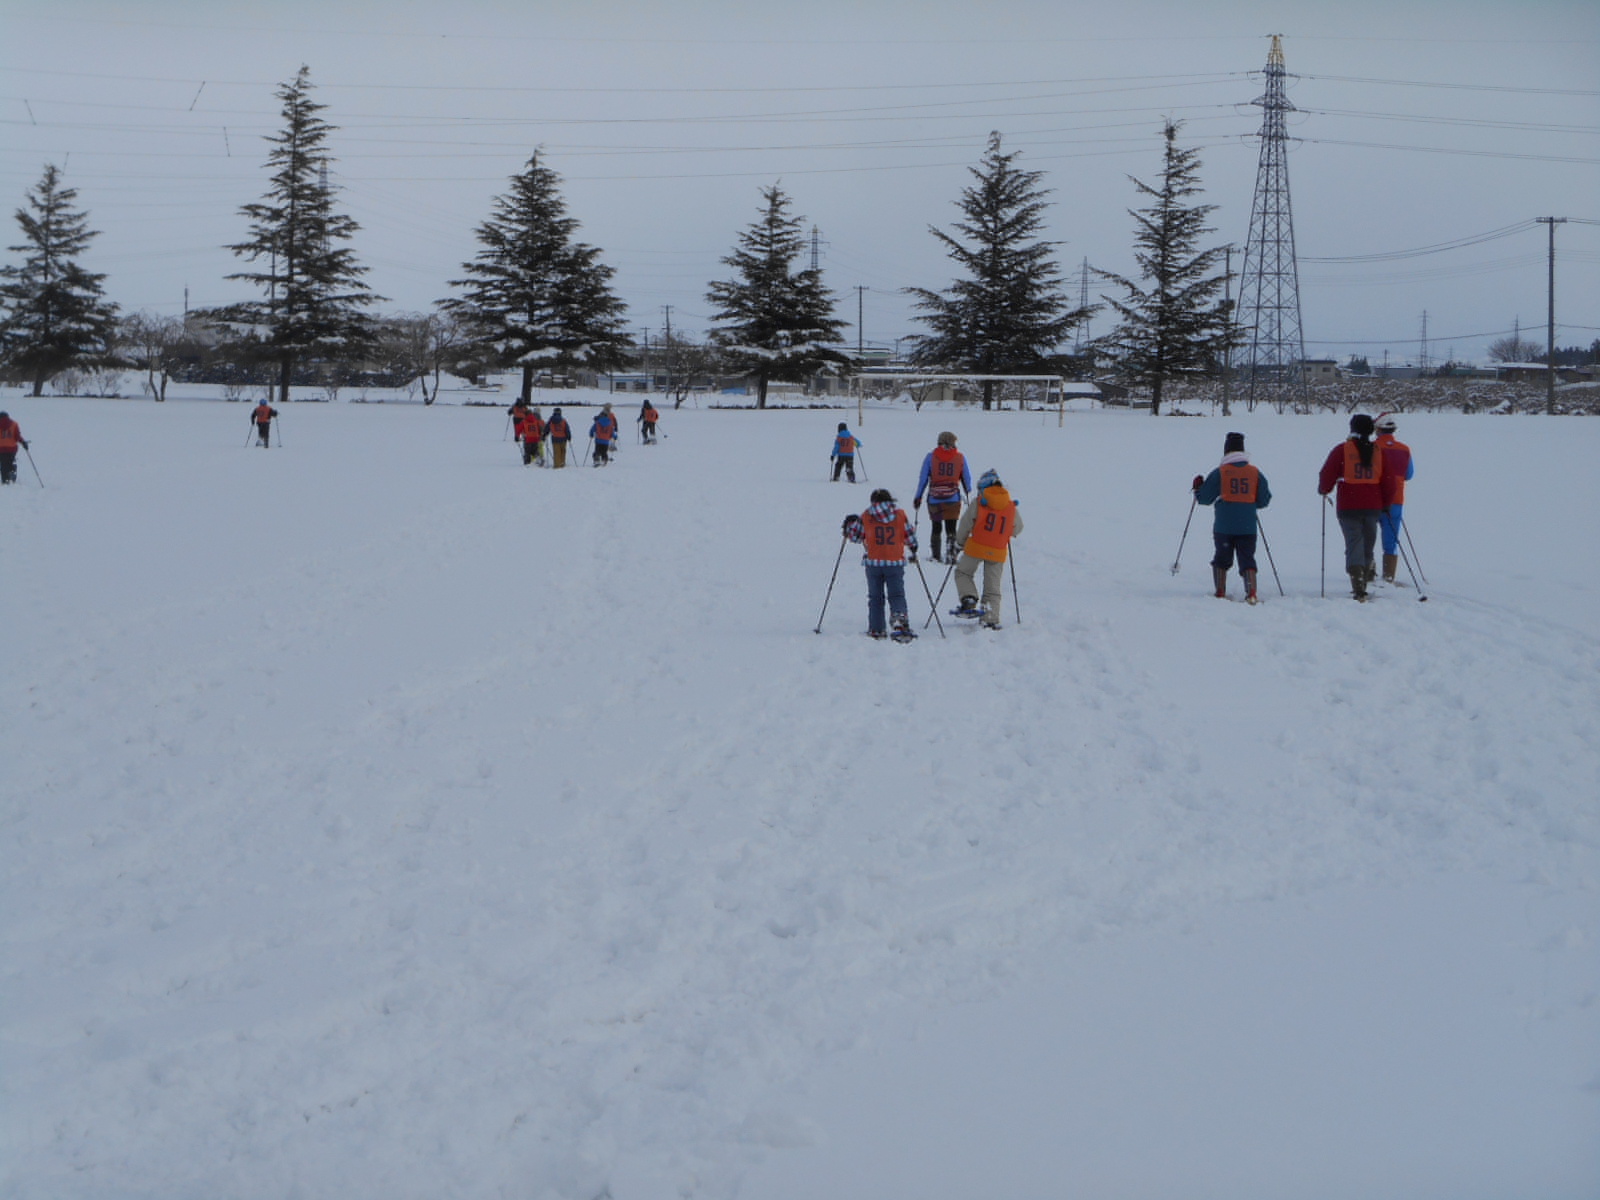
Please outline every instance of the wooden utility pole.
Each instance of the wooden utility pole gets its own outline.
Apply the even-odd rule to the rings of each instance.
[[[1565,218],[1546,217],[1535,219],[1539,222],[1547,224],[1549,233],[1548,250],[1547,374],[1547,415],[1553,415],[1554,408],[1556,373],[1555,350],[1555,253],[1554,233],[1556,224],[1567,222]]]

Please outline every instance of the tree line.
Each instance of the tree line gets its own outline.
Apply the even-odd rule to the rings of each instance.
[[[0,371],[36,394],[63,372],[136,366],[160,399],[170,378],[270,387],[285,401],[295,386],[417,385],[430,403],[445,373],[475,380],[490,371],[520,372],[524,399],[541,375],[615,371],[640,359],[601,250],[578,239],[580,224],[567,210],[557,174],[534,153],[475,231],[479,249],[430,314],[382,315],[352,244],[359,224],[337,209],[327,178],[330,125],[305,67],[280,88],[282,127],[267,139],[268,184],[261,200],[242,206],[246,237],[227,247],[242,263],[228,278],[252,285],[256,298],[175,317],[123,313],[104,295],[104,278],[79,263],[95,234],[58,168],[50,164],[15,215],[24,237],[10,249],[23,258],[0,268]],[[910,361],[928,371],[976,375],[1083,374],[1097,361],[1110,360],[1123,380],[1151,388],[1153,413],[1160,411],[1164,381],[1193,372],[1216,372],[1236,338],[1219,247],[1202,246],[1213,206],[1201,204],[1198,153],[1178,144],[1179,123],[1166,121],[1159,182],[1132,181],[1146,205],[1134,210],[1136,276],[1096,273],[1117,294],[1103,296],[1120,320],[1083,355],[1066,349],[1075,331],[1101,307],[1072,302],[1044,227],[1051,191],[994,132],[956,203],[961,216],[949,230],[929,226],[957,270],[946,289],[906,288],[925,331],[910,338]],[[780,185],[763,188],[758,215],[721,262],[728,274],[707,284],[714,319],[703,343],[662,346],[669,374],[721,373],[747,377],[762,408],[771,383],[847,373],[856,366],[820,268],[803,265],[805,223]],[[983,407],[993,402],[994,380],[983,380]]]

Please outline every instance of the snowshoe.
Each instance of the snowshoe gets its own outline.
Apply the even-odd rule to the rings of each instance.
[[[963,599],[957,608],[950,610],[950,615],[966,619],[973,619],[980,618],[983,614],[983,609],[976,599]]]
[[[905,644],[915,640],[917,635],[911,628],[909,621],[906,617],[899,617],[894,622],[891,638],[898,643]]]

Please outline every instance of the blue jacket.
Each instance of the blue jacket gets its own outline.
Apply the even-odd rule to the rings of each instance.
[[[1271,498],[1267,479],[1264,474],[1259,474],[1257,497],[1255,504],[1221,500],[1221,466],[1208,474],[1196,494],[1197,503],[1214,507],[1214,533],[1226,536],[1253,536],[1257,534],[1257,510],[1268,506]],[[1243,455],[1228,455],[1223,462],[1248,462]]]

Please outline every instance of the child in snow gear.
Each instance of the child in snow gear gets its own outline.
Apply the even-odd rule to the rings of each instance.
[[[561,468],[565,466],[568,447],[571,437],[570,424],[563,418],[561,408],[557,407],[552,410],[552,415],[545,427],[545,433],[551,447],[554,468]]]
[[[841,471],[845,473],[849,482],[855,483],[855,452],[863,444],[848,429],[846,423],[839,423],[831,458],[834,463],[832,474],[832,481],[838,481]]]
[[[1396,477],[1385,470],[1385,459],[1372,440],[1374,422],[1370,414],[1358,413],[1350,418],[1351,436],[1330,452],[1319,474],[1319,495],[1326,496],[1337,488],[1335,508],[1345,543],[1345,560],[1354,599],[1364,601],[1368,598],[1367,586],[1376,576],[1373,558],[1380,518],[1394,501]]]
[[[938,436],[936,449],[925,456],[913,502],[913,510],[919,510],[926,492],[931,526],[930,543],[931,558],[936,562],[956,560],[956,526],[961,513],[961,503],[972,491],[971,475],[965,456],[956,449],[956,434],[942,431]],[[941,557],[941,531],[946,534],[948,548],[947,557]]]
[[[510,409],[515,441],[520,444],[524,466],[531,464],[540,453],[540,445],[543,435],[543,422],[537,408],[531,410],[519,399]]]
[[[998,630],[1000,626],[1003,572],[1011,539],[1022,532],[1022,522],[1015,502],[995,471],[990,468],[979,477],[977,490],[962,515],[956,531],[957,544],[962,553],[954,571],[960,603],[954,614],[965,617],[979,617],[986,628]],[[975,578],[980,562],[983,568],[982,602],[980,606]]]
[[[910,626],[904,586],[905,556],[909,551],[911,561],[916,562],[917,541],[915,530],[888,490],[879,488],[871,493],[871,506],[864,513],[847,515],[843,524],[843,534],[849,541],[865,545],[864,564],[868,586],[869,636],[879,640],[891,634],[896,641],[907,642],[916,637]],[[888,628],[885,623],[886,598],[890,619]]]
[[[1237,553],[1239,570],[1245,584],[1246,600],[1252,604],[1257,602],[1257,566],[1255,556],[1258,528],[1257,512],[1270,504],[1270,490],[1265,476],[1248,461],[1242,433],[1230,432],[1225,437],[1224,455],[1219,466],[1204,477],[1196,476],[1194,482],[1195,499],[1200,505],[1214,505],[1214,535],[1215,555],[1211,562],[1216,597],[1225,599],[1227,575]]]
[[[256,427],[260,445],[265,448],[270,446],[271,421],[278,416],[277,410],[269,405],[266,401],[262,401],[252,412],[251,418]]]
[[[638,419],[642,443],[647,445],[655,443],[657,439],[656,428],[659,417],[658,411],[649,400],[644,400]]]
[[[610,463],[609,452],[618,430],[618,422],[612,411],[612,404],[606,403],[593,421],[588,435],[594,440],[594,450],[593,465],[597,467]]]
[[[1395,438],[1398,423],[1392,413],[1381,413],[1375,421],[1376,436],[1375,443],[1383,455],[1385,473],[1394,478],[1395,498],[1380,526],[1383,553],[1382,576],[1387,583],[1397,583],[1396,578],[1406,482],[1414,477],[1414,462],[1410,447]]]
[[[30,445],[22,435],[18,423],[10,417],[7,412],[0,411],[0,484],[14,484],[17,480],[16,456],[19,447],[26,448]]]

